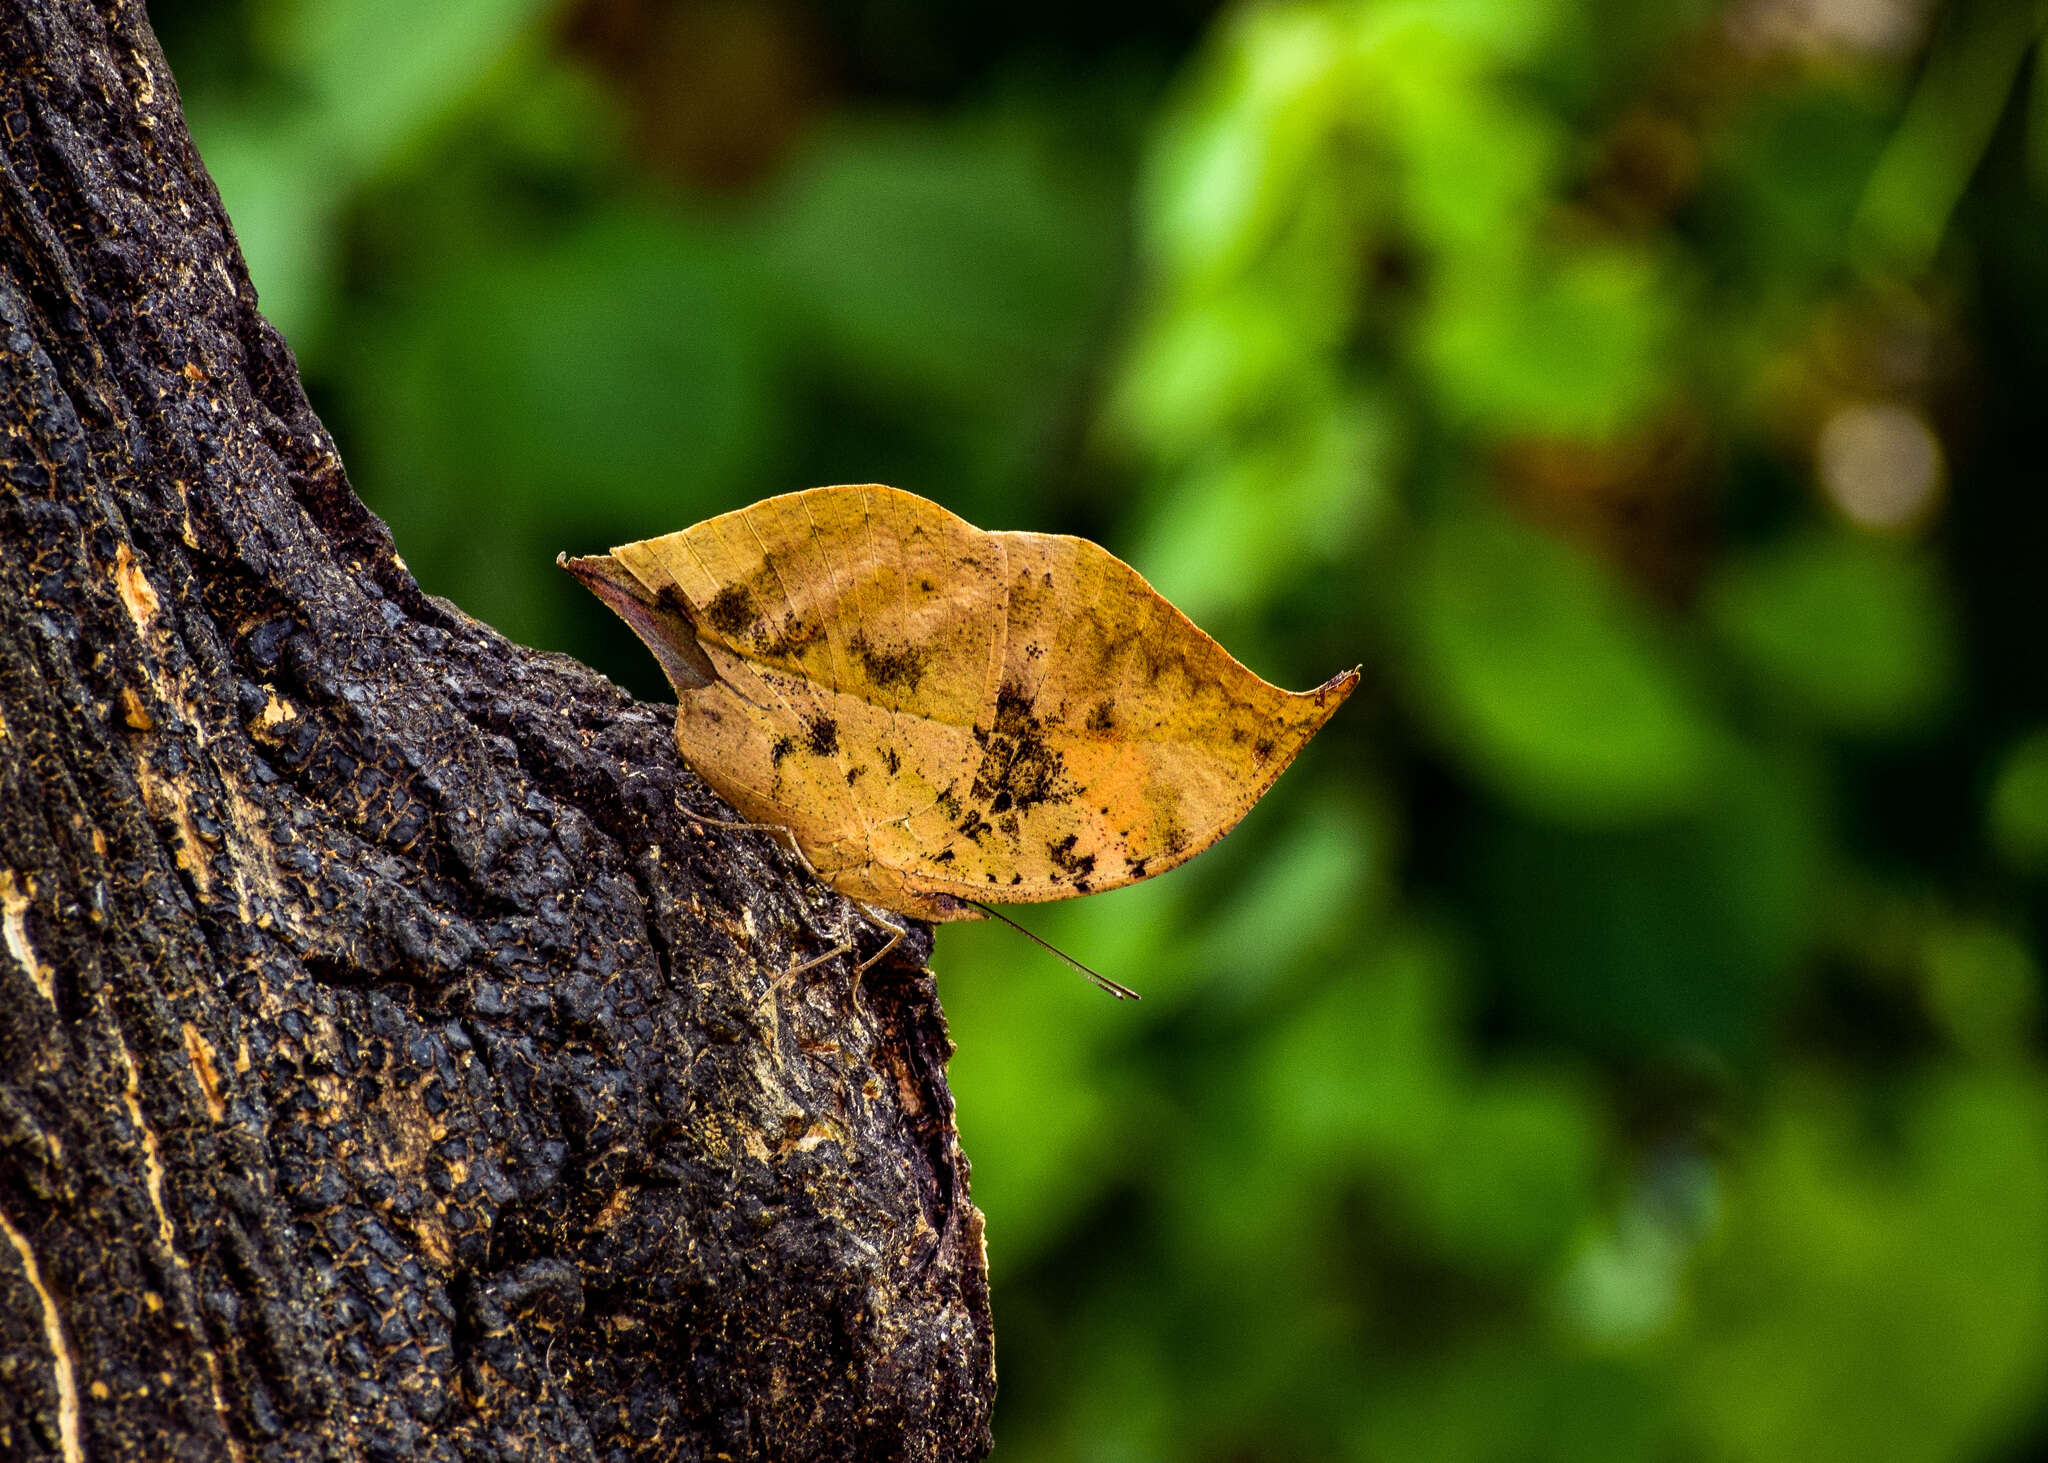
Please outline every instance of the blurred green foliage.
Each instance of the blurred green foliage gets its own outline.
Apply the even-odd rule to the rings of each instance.
[[[1000,1459],[1960,1460],[2020,1458],[2048,1442],[2048,1074],[2039,1020],[2048,899],[2048,504],[2038,491],[2048,339],[2048,110],[2038,6],[1997,0],[1264,0],[1211,15],[1173,4],[968,12],[921,0],[788,3],[248,0],[152,7],[265,302],[291,338],[357,481],[427,585],[521,639],[571,650],[654,696],[654,668],[550,563],[803,485],[883,479],[991,526],[1079,531],[1106,541],[1264,675],[1299,686],[1363,659],[1368,686],[1233,838],[1172,877],[1032,915],[1043,932],[1148,996],[1114,1008],[998,928],[947,928],[935,959],[960,1049],[953,1072],[997,1289]]]

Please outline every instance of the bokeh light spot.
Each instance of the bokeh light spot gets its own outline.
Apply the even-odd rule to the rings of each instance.
[[[1942,449],[1933,429],[1917,411],[1893,403],[1861,403],[1837,409],[1823,424],[1816,444],[1820,480],[1829,499],[1849,520],[1865,528],[1889,530],[1907,529],[1925,520],[1933,506],[1942,477]]]

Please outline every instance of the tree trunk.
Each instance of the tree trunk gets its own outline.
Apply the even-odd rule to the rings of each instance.
[[[0,1456],[10,1459],[958,1458],[985,1452],[994,1379],[982,1246],[943,1074],[949,1049],[921,930],[860,980],[847,957],[786,977],[848,933],[868,951],[880,940],[760,834],[707,831],[679,811],[722,812],[675,754],[667,708],[638,705],[580,665],[517,646],[418,589],[381,524],[355,497],[282,341],[260,316],[225,214],[190,142],[168,70],[136,0],[0,0],[0,1240]]]

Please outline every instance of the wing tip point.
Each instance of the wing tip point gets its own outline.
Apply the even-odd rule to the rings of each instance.
[[[1352,693],[1361,681],[1363,668],[1362,664],[1332,676],[1323,683],[1305,694],[1314,697],[1319,706],[1328,705],[1333,712]]]

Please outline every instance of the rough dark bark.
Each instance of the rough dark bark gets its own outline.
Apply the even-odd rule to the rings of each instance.
[[[760,835],[710,833],[677,812],[718,808],[675,755],[666,709],[639,705],[573,662],[516,646],[417,589],[380,522],[358,503],[279,338],[260,316],[225,215],[188,139],[171,78],[136,0],[0,0],[0,1357],[0,1457],[73,1459],[971,1457],[985,1452],[994,1376],[981,1242],[943,1075],[949,1048],[919,933],[857,984],[847,959],[779,978],[858,924]]]

